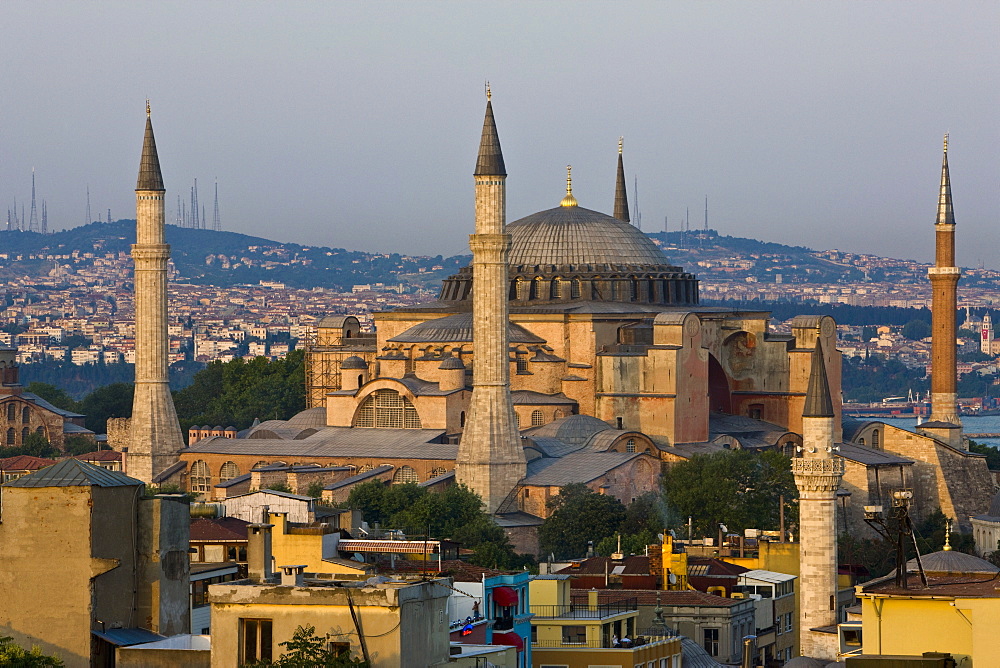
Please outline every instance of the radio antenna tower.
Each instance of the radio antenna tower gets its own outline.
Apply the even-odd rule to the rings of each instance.
[[[111,211],[110,207],[107,211],[107,221],[110,225],[111,221]]]
[[[176,213],[177,221],[176,223],[178,227],[183,227],[184,223],[183,219],[181,198],[179,194],[177,196],[177,202]]]
[[[207,229],[207,219],[205,213],[205,207],[203,204],[201,207],[201,217],[202,227],[203,229]]]
[[[87,225],[91,224],[93,221],[91,210],[91,206],[89,190],[89,185],[88,183],[86,192],[87,194],[86,220]]]
[[[706,194],[705,199],[705,215],[704,228],[707,233],[709,228],[708,221],[708,197]]]
[[[31,204],[29,224],[29,230],[33,232],[39,232],[39,225],[38,216],[36,208],[35,183],[35,171],[33,167],[32,172],[32,185]]]
[[[201,229],[202,225],[199,219],[198,195],[197,184],[197,177],[194,180],[194,185],[192,188],[192,205],[191,209],[192,213],[192,226],[196,229]]]
[[[48,230],[47,217],[47,204],[44,198],[42,202],[41,213],[41,221],[40,230],[41,234],[47,234]]]
[[[214,210],[213,221],[213,229],[216,231],[221,231],[221,223],[219,211],[218,188],[218,183],[216,178],[215,185]]]

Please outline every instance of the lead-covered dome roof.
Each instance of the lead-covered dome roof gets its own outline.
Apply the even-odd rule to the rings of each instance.
[[[507,229],[512,239],[509,261],[511,267],[545,265],[607,265],[641,267],[658,266],[669,267],[670,263],[654,242],[632,225],[602,213],[577,206],[560,206],[530,215],[508,224]]]

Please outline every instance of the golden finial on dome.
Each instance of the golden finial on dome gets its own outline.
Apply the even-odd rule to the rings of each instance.
[[[953,549],[950,543],[950,536],[952,524],[951,519],[947,519],[946,522],[945,540],[945,544],[942,549],[945,551],[950,551]],[[946,136],[946,142],[947,140],[947,134]]]
[[[151,114],[150,102],[148,98],[147,97],[146,104],[146,108],[147,116],[150,116]]]
[[[943,151],[947,154],[949,138],[949,133],[944,134],[943,147]]]
[[[573,207],[578,205],[577,201],[572,193],[572,181],[571,172],[572,168],[571,165],[567,165],[566,192],[566,196],[560,201],[560,206],[565,207]]]
[[[491,91],[489,81],[485,81],[485,89],[487,100],[490,101],[491,99]]]
[[[620,155],[622,154],[623,150],[623,137],[621,136],[619,137],[618,146],[618,150]]]

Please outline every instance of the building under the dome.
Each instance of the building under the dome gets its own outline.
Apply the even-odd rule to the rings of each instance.
[[[483,361],[476,356],[473,270],[470,266],[445,279],[436,301],[374,315],[374,331],[365,330],[356,316],[330,316],[320,321],[306,356],[307,420],[269,421],[237,438],[206,437],[184,449],[179,463],[157,477],[210,496],[226,497],[226,483],[264,465],[343,467],[355,474],[326,486],[329,497],[341,499],[350,485],[374,478],[432,486],[452,483],[470,411],[476,367],[506,365],[512,407],[524,453],[523,471],[501,500],[491,495],[486,504],[506,527],[529,526],[548,515],[547,501],[566,484],[577,481],[627,502],[657,488],[662,464],[726,448],[779,448],[791,455],[801,454],[803,416],[814,350],[820,347],[830,390],[834,443],[842,442],[840,363],[834,320],[825,316],[799,316],[793,320],[790,335],[770,332],[770,313],[700,305],[696,276],[670,263],[653,241],[629,223],[620,155],[613,217],[579,206],[567,176],[567,192],[558,206],[507,224],[499,236],[509,235],[506,279],[493,286],[495,314],[509,309],[508,323],[483,311],[495,337],[506,339],[507,354]],[[901,485],[914,483],[918,516],[939,506],[962,523],[987,505],[978,501],[981,478],[987,475],[982,458],[919,434],[911,441],[892,438],[893,448],[856,440],[839,451],[846,462],[844,485],[855,494],[846,517],[852,529],[860,508],[885,493],[891,469]],[[476,173],[476,187],[496,192],[507,174],[489,107]],[[477,223],[485,213],[502,214],[503,204],[495,197],[477,203]]]

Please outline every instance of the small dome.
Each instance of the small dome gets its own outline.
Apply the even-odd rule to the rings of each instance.
[[[586,443],[597,433],[610,429],[609,425],[595,417],[584,415],[571,415],[566,417],[557,419],[545,425],[529,430],[531,437],[545,437],[557,439],[568,444],[582,446]]]
[[[466,367],[460,358],[453,356],[447,358],[440,364],[439,369],[446,370],[464,370]]]
[[[1000,572],[1000,568],[985,560],[971,555],[953,550],[944,550],[921,556],[921,563],[924,571],[937,574],[982,574],[991,575]],[[917,559],[910,559],[906,565],[907,570],[917,570]]]
[[[361,358],[357,356],[351,356],[344,359],[341,363],[341,369],[362,369],[367,370],[368,366],[366,362]]]
[[[301,411],[290,418],[283,426],[296,429],[319,428],[326,426],[326,411],[325,407],[320,406]]]

